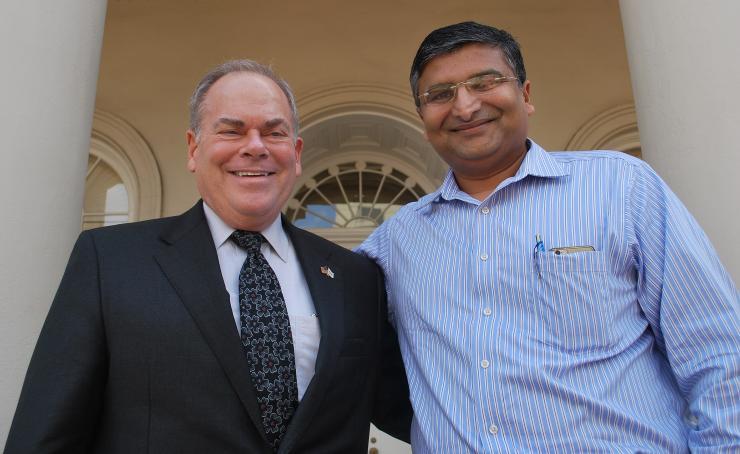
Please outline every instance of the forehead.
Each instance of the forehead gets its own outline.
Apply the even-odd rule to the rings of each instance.
[[[484,72],[495,71],[507,76],[513,76],[513,70],[508,63],[503,53],[499,48],[488,44],[472,43],[464,46],[451,53],[439,55],[428,62],[422,71],[419,81],[420,88],[439,83],[455,83]]]
[[[286,96],[274,81],[265,76],[249,72],[233,72],[222,77],[212,85],[204,97],[203,106],[204,117],[228,115],[238,119],[246,115],[262,115],[290,119],[290,107]]]

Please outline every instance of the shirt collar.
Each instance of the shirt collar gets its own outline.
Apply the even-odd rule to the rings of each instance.
[[[504,181],[497,189],[497,190],[531,175],[531,176],[547,178],[555,178],[568,175],[569,173],[565,166],[558,162],[546,151],[532,140],[527,138],[528,150],[520,166],[514,176]],[[457,199],[463,201],[479,204],[480,202],[460,189],[454,177],[454,174],[450,168],[447,173],[443,182],[440,187],[426,198],[419,208],[426,206],[431,203],[443,200],[449,201]]]
[[[287,261],[289,246],[289,240],[282,226],[281,216],[278,215],[276,218],[267,228],[260,232],[265,238],[270,246],[281,260],[285,262]],[[228,241],[232,233],[236,230],[224,222],[208,205],[204,200],[203,205],[204,211],[214,243],[217,249],[221,247],[224,243]]]
[[[569,175],[569,172],[566,167],[552,157],[553,156],[529,138],[527,139],[529,146],[528,151],[523,161],[513,178],[513,181],[517,181],[529,175],[547,178],[554,178]]]

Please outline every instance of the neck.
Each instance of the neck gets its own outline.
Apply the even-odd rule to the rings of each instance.
[[[488,197],[504,180],[515,175],[521,164],[527,152],[525,152],[504,168],[488,174],[478,175],[462,175],[454,171],[455,178],[459,187],[465,192],[477,200],[481,201]]]

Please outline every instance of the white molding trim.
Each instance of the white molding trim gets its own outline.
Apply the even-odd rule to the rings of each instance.
[[[374,160],[383,162],[387,159],[396,159],[404,162],[403,169],[416,169],[408,175],[425,175],[417,177],[417,181],[431,181],[436,188],[443,180],[449,167],[434,150],[425,138],[422,128],[411,124],[403,118],[390,113],[390,108],[382,110],[354,110],[357,105],[339,104],[334,106],[325,105],[322,111],[328,117],[322,118],[314,116],[312,122],[300,131],[306,143],[302,156],[302,164],[307,173],[317,166],[323,166],[328,160],[332,160],[338,155],[345,155],[352,152],[363,152],[366,160],[374,156]]]
[[[129,221],[135,221],[161,217],[162,189],[161,177],[158,164],[150,147],[136,129],[121,118],[111,113],[96,109],[94,114],[90,146],[90,153],[99,157],[116,171],[120,176],[129,194]]]
[[[598,114],[582,125],[572,137],[565,147],[566,150],[594,150],[605,149],[622,151],[639,156],[641,148],[635,106],[631,103],[616,106]]]
[[[344,83],[320,87],[303,94],[297,96],[297,106],[301,116],[302,125],[301,132],[318,124],[338,116],[344,116],[354,114],[368,114],[386,117],[402,123],[423,135],[424,129],[414,106],[414,102],[408,90],[383,85],[366,83]]]

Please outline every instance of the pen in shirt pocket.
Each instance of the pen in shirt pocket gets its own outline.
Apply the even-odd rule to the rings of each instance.
[[[544,243],[543,243],[541,235],[539,233],[535,235],[535,244],[533,252],[533,258],[534,266],[540,279],[542,276],[541,271],[538,259],[538,253],[544,253],[545,251]]]
[[[550,252],[556,255],[561,255],[582,252],[594,252],[595,248],[590,245],[559,246],[557,246],[546,250],[544,244],[541,234],[535,234],[535,244],[533,252],[533,260],[535,268],[539,277],[542,278],[541,266],[537,256],[540,253]]]

